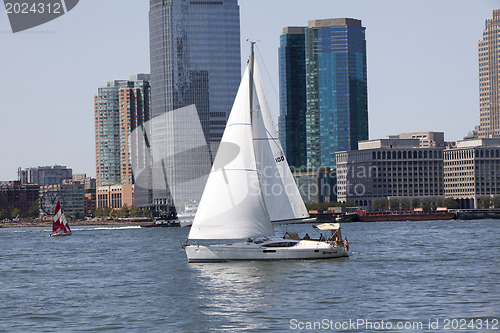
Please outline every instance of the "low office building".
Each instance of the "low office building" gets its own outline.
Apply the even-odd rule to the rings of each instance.
[[[39,186],[37,185],[23,184],[19,181],[2,181],[0,184],[0,211],[3,210],[10,214],[15,208],[19,209],[21,216],[27,216],[32,205],[38,199],[39,191]]]
[[[429,197],[436,198],[443,198],[444,193],[443,174],[443,148],[421,147],[419,139],[402,139],[392,136],[385,139],[359,141],[359,151],[342,151],[336,153],[337,165],[337,195],[340,202],[352,201],[362,208],[370,210],[375,199],[383,198],[388,199],[407,200],[420,199]]]
[[[337,200],[336,193],[336,175],[335,171],[330,171],[330,169],[320,169],[319,171],[313,172],[296,172],[292,174],[298,187],[301,196],[304,202],[309,203],[317,203],[335,201]]]
[[[63,181],[72,179],[72,169],[65,166],[56,165],[52,166],[41,166],[29,168],[24,169],[18,168],[18,180],[23,184],[36,184],[41,186],[54,185],[59,185],[63,183]]]
[[[118,209],[122,207],[126,204],[129,207],[135,205],[134,198],[134,185],[128,185],[114,184],[116,185],[100,186],[97,189],[97,208],[103,208],[110,207],[108,208]]]
[[[96,210],[97,206],[97,194],[95,190],[94,191],[93,193],[85,193],[85,211],[88,215],[89,214]]]
[[[427,132],[421,132],[401,133],[396,136],[402,139],[420,139],[420,147],[445,147],[446,144],[444,140],[444,132],[437,132],[429,131]]]
[[[483,139],[477,139],[458,141],[456,147],[451,149],[444,150],[444,191],[445,197],[449,197],[457,199],[460,208],[478,208],[478,200],[482,197],[500,197],[500,138],[485,138]]]
[[[96,191],[96,178],[91,177],[87,177],[86,174],[73,174],[73,181],[77,181],[84,184],[85,192],[85,212],[88,214],[92,213],[96,208],[96,200],[97,196]]]
[[[40,198],[42,198],[46,192],[56,192],[61,197],[62,201],[63,210],[66,216],[70,216],[74,217],[85,214],[85,185],[79,181],[65,180],[62,184],[58,185],[52,185],[40,186]],[[47,215],[42,208],[41,210],[41,215]]]

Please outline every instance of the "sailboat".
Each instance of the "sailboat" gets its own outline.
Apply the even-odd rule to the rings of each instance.
[[[281,146],[268,108],[258,68],[254,59],[254,42],[251,42],[250,58],[232,108],[224,133],[193,222],[186,244],[184,245],[189,262],[215,262],[239,260],[267,260],[310,259],[348,257],[344,244],[337,239],[326,239],[322,237],[315,239],[300,239],[297,233],[286,233],[282,238],[274,235],[273,223],[305,223],[311,220],[292,175]],[[340,231],[338,224],[317,226],[318,230]],[[202,245],[196,241],[205,241],[212,244]]]
[[[71,234],[71,230],[68,223],[66,218],[62,210],[60,202],[58,201],[56,205],[56,207],[53,219],[53,224],[52,231],[50,235],[52,237],[66,236],[70,236]]]

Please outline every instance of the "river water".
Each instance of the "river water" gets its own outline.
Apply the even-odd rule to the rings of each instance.
[[[151,332],[316,332],[320,331],[347,332],[498,332],[500,311],[500,220],[463,221],[345,223],[342,227],[343,235],[349,237],[350,257],[330,260],[268,262],[243,262],[208,264],[188,264],[184,250],[179,248],[189,232],[189,228],[168,228],[146,229],[135,227],[74,227],[72,237],[51,238],[49,228],[0,228],[0,332],[98,332],[102,331]],[[302,225],[292,228],[302,233],[315,234],[310,225]]]

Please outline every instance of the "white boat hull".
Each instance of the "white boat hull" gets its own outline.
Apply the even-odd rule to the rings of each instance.
[[[71,236],[71,232],[69,233],[58,232],[54,232],[50,234],[50,237],[56,237]]]
[[[310,240],[302,240],[298,241],[282,240],[281,243],[296,243],[291,246],[269,246],[270,242],[266,242],[259,244],[248,242],[229,244],[207,245],[208,246],[198,245],[190,245],[185,248],[189,263],[234,261],[247,260],[295,260],[318,259],[324,259],[344,257],[349,257],[344,247],[327,242]]]

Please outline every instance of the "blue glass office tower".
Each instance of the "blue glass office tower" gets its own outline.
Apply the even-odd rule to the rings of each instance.
[[[283,148],[289,165],[296,170],[306,166],[307,161],[306,144],[306,83],[305,79],[306,75],[305,56],[305,27],[286,27],[280,37],[279,60],[280,96],[280,109],[279,126],[280,140]]]
[[[336,167],[335,151],[357,150],[357,141],[368,140],[367,81],[367,75],[365,29],[359,20],[348,18],[333,19],[309,21],[309,26],[305,30],[305,47],[307,106],[306,119],[307,167],[315,169],[321,167]]]
[[[221,138],[241,79],[240,34],[239,8],[237,0],[200,1],[196,0],[150,0],[149,22],[150,26],[150,55],[153,117],[151,143],[153,164],[152,171],[153,208],[164,213],[174,205],[179,209],[187,199],[197,202],[200,198],[205,184],[204,178],[209,171],[211,162]],[[199,124],[202,130],[201,137],[198,133]]]

